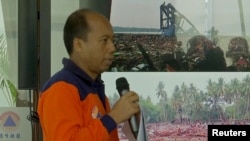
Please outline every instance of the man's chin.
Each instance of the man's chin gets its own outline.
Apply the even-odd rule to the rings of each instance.
[[[106,66],[101,68],[101,73],[109,70],[110,68],[110,66]]]

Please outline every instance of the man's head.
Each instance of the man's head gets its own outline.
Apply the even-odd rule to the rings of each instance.
[[[74,38],[79,38],[84,40],[87,41],[87,36],[90,31],[90,30],[89,26],[87,22],[86,15],[88,12],[92,12],[87,9],[82,9],[74,12],[69,16],[65,24],[64,29],[64,43],[68,54],[71,55],[71,54],[73,50],[73,42]]]
[[[85,9],[81,9],[72,13],[68,18],[64,27],[64,41],[66,48],[71,60],[75,63],[82,69],[86,72],[94,79],[98,75],[103,72],[109,69],[113,59],[113,55],[115,51],[115,47],[113,43],[114,33],[111,25],[109,21],[106,17],[99,13],[91,10]]]

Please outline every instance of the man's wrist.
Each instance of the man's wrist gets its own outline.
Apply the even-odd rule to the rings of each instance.
[[[117,123],[116,122],[111,116],[107,114],[108,115],[105,115],[100,119],[103,124],[106,128],[109,133],[117,127]]]

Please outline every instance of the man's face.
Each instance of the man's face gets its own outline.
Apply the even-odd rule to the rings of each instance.
[[[84,66],[85,67],[83,68],[92,73],[99,74],[107,70],[108,70],[112,63],[113,57],[113,55],[115,51],[115,47],[113,42],[113,38],[114,34],[112,28],[110,24],[107,20],[95,15],[93,15],[88,17],[88,23],[90,27],[90,32],[88,33],[88,37],[86,42],[84,42],[84,49],[81,54],[82,62]]]

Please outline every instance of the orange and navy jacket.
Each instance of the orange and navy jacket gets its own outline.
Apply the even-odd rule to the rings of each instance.
[[[71,61],[65,58],[63,60],[64,67],[49,80],[41,90],[39,97],[38,105],[38,109],[37,109],[43,133],[43,141],[118,141],[117,125],[113,119],[107,114],[110,110],[110,106],[107,98],[104,92],[104,86],[103,81],[99,78],[94,81],[83,71]]]

